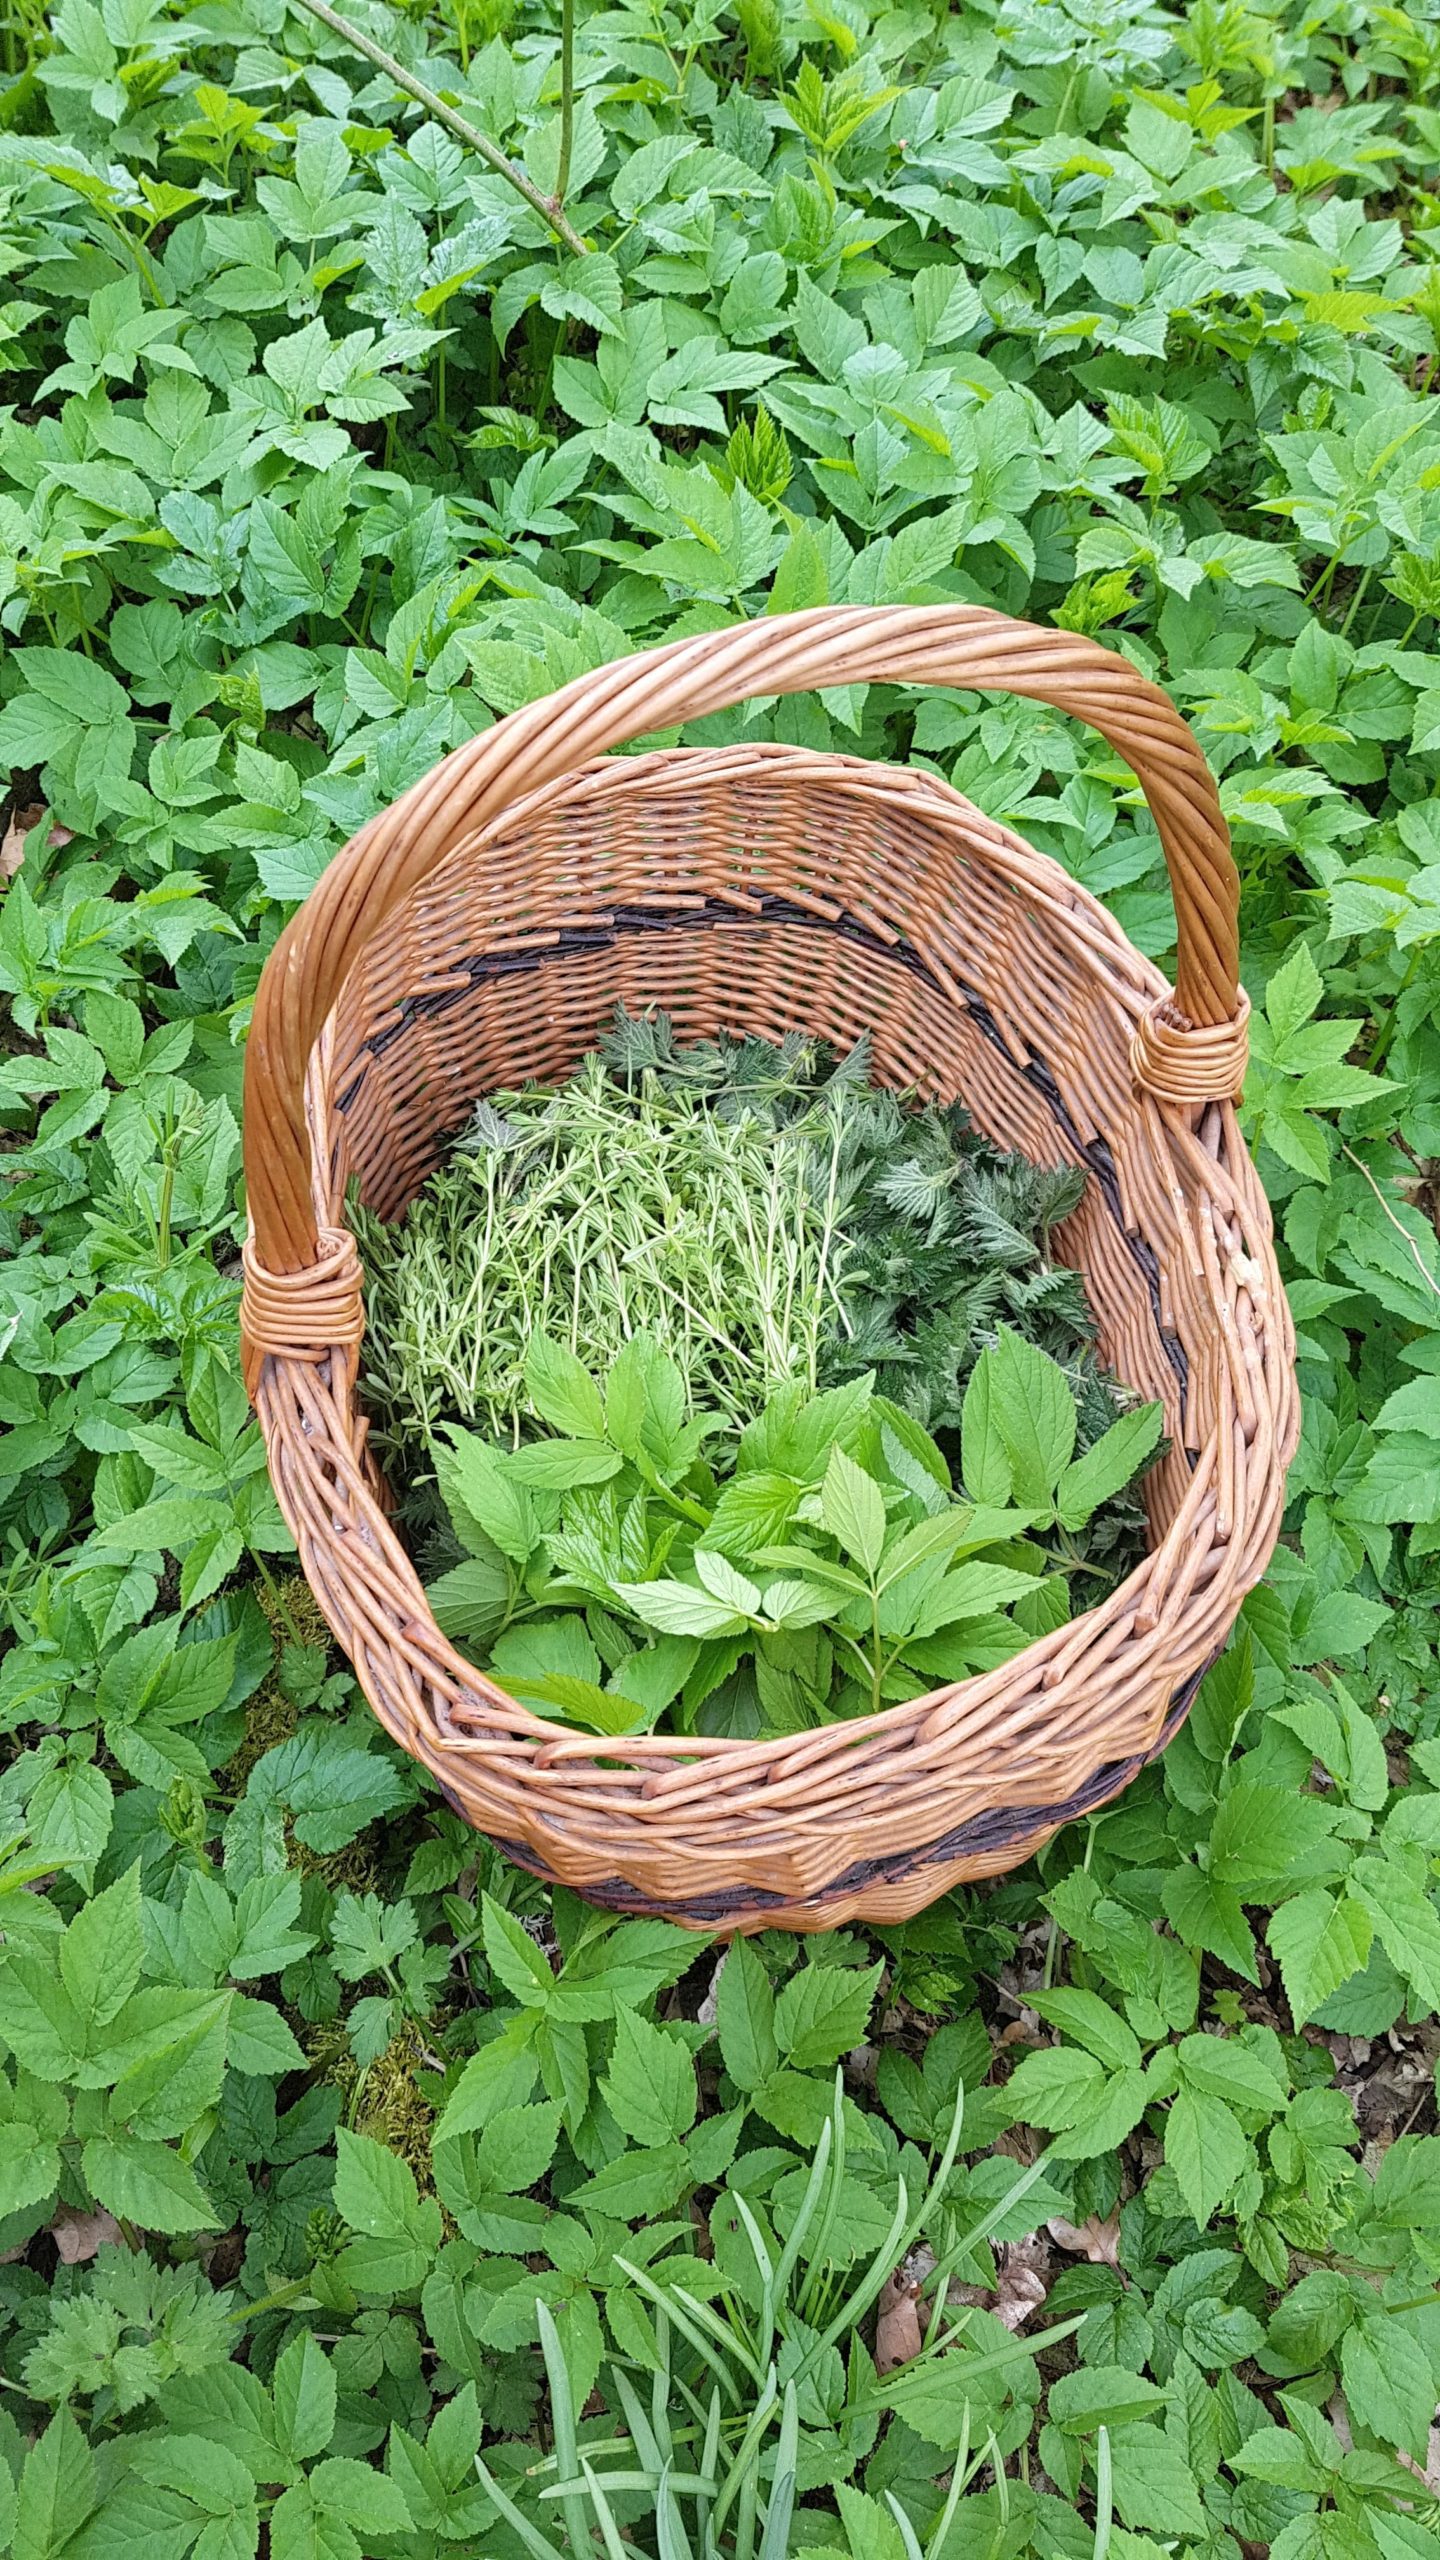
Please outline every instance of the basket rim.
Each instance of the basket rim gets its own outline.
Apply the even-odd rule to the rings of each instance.
[[[586,1733],[537,1716],[473,1665],[439,1629],[409,1552],[372,1497],[370,1561],[382,1561],[372,1535],[379,1528],[403,1566],[405,1609],[390,1611],[391,1635],[423,1636],[429,1677],[440,1671],[457,1694],[451,1705],[494,1721],[468,1733],[430,1725],[419,1756],[431,1764],[492,1756],[500,1742],[538,1768],[579,1762],[650,1774],[657,1825],[674,1810],[686,1778],[727,1762],[749,1761],[777,1814],[794,1786],[808,1792],[827,1761],[853,1762],[861,1745],[945,1718],[946,1729],[984,1709],[990,1694],[1014,1690],[1027,1669],[1032,1676],[1013,1704],[1017,1722],[1041,1691],[1055,1701],[1099,1634],[1130,1618],[1134,1634],[1150,1658],[1163,1629],[1166,1594],[1182,1568],[1196,1513],[1204,1506],[1219,1459],[1219,1425],[1201,1443],[1185,1493],[1165,1531],[1130,1574],[1087,1610],[998,1665],[859,1717],[832,1720],[799,1734],[754,1738],[652,1732],[614,1737]],[[719,780],[823,776],[830,787],[913,804],[912,813],[990,840],[986,848],[1021,865],[1031,897],[1058,910],[1089,947],[1072,953],[1111,1002],[1116,1037],[1171,995],[1164,973],[1135,946],[1094,892],[1019,834],[979,809],[933,768],[759,740],[731,747],[665,747],[624,755],[604,753],[529,790],[454,842],[441,865],[410,894],[419,902],[464,860],[473,860],[572,797],[647,789],[703,762]],[[1254,1293],[1286,1337],[1285,1300],[1270,1235],[1268,1206],[1231,1102],[1218,1101],[1219,1171],[1244,1197]],[[315,1212],[327,1242],[359,1256],[331,1179],[329,1071],[341,1007],[337,999],[311,1052],[306,1093]],[[1293,1446],[1293,1428],[1278,1431],[1267,1481],[1282,1475]],[[1219,1559],[1243,1549],[1253,1519],[1236,1517],[1228,1542],[1213,1542]],[[1101,977],[1100,953],[1124,961],[1127,986]],[[1151,1102],[1169,1139],[1188,1115]],[[352,1364],[341,1406],[365,1416]],[[313,1382],[314,1366],[271,1355],[284,1368],[301,1368]],[[1221,1328],[1217,1318],[1204,1332],[1219,1354]],[[782,1796],[768,1781],[783,1770],[789,1782]],[[1042,1802],[1047,1780],[1040,1769],[1033,1780]],[[991,1726],[991,1748],[1004,1740],[1004,1727]],[[675,907],[679,892],[654,904]],[[1193,1585],[1203,1591],[1217,1567]]]
[[[529,790],[453,843],[433,872],[410,892],[401,910],[421,906],[444,887],[460,865],[494,853],[528,824],[577,798],[582,805],[632,791],[662,791],[702,766],[720,782],[776,782],[811,779],[860,799],[885,801],[946,831],[990,839],[985,852],[1007,857],[1027,874],[1025,895],[1062,913],[1068,928],[1084,925],[1087,941],[1103,946],[1106,960],[1119,961],[1130,984],[1118,987],[1097,982],[1137,1024],[1152,1007],[1173,1002],[1173,987],[1156,962],[1140,950],[1097,894],[1012,827],[985,811],[936,768],[777,741],[760,740],[722,747],[685,744],[602,754]],[[552,929],[533,935],[503,935],[485,946],[498,952],[556,938]],[[902,934],[868,913],[864,920],[897,951],[913,947]],[[326,1021],[336,1024],[345,1000],[342,989]],[[655,905],[678,907],[684,894],[678,891]],[[974,856],[955,846],[952,857],[962,866]],[[329,1193],[316,1188],[317,1219]],[[734,913],[742,921],[747,909],[736,894]]]

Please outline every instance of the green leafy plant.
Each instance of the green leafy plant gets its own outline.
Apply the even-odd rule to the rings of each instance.
[[[537,1332],[554,1333],[594,1366],[605,1366],[636,1332],[652,1333],[675,1355],[698,1397],[741,1422],[779,1385],[828,1386],[873,1370],[883,1391],[932,1429],[959,1430],[965,1379],[1002,1319],[1064,1362],[1079,1397],[1085,1439],[1106,1429],[1121,1405],[1090,1353],[1094,1326],[1080,1279],[1051,1258],[1050,1235],[1083,1198],[1084,1173],[1001,1154],[975,1136],[962,1108],[918,1110],[868,1085],[865,1041],[843,1062],[807,1038],[677,1044],[668,1017],[629,1018],[621,1007],[613,1030],[567,1085],[493,1096],[396,1228],[358,1213],[370,1277],[367,1388],[402,1469],[421,1465],[438,1422],[483,1420],[496,1432],[521,1424],[525,1353]]]
[[[0,2540],[25,2560],[251,2560],[532,2553],[475,2466],[546,2546],[605,2551],[655,2560],[713,2549],[873,2560],[1433,2559],[1440,2187],[1435,2109],[1440,1377],[1440,706],[1436,235],[1440,54],[1432,5],[879,8],[864,0],[368,6],[353,40],[308,8],[13,0],[0,26],[0,1726]],[[804,606],[964,601],[1100,634],[1177,696],[1216,771],[1240,869],[1253,1057],[1242,1112],[1275,1213],[1306,1413],[1278,1554],[1164,1759],[1030,1866],[891,1926],[714,1946],[543,1888],[460,1822],[377,1728],[284,1545],[235,1376],[241,1044],[262,956],[344,839],[491,719],[629,650]],[[1056,1497],[1109,1425],[1045,1243],[1063,1208],[906,1113],[914,1208],[865,1192],[875,1335],[856,1333],[854,1372],[946,1446],[954,1489],[973,1362],[1004,1326],[1056,1360],[1082,1398],[1076,1445],[991,1433],[985,1504],[1027,1514],[1051,1602],[1087,1594]],[[1175,927],[1156,835],[1114,753],[1040,704],[876,685],[738,707],[676,743],[784,742],[928,766],[1063,866],[1167,972]],[[975,1195],[1025,1242],[949,1340],[915,1358],[912,1287],[939,1192],[961,1240]],[[616,1103],[726,1113],[741,1056],[682,1063],[633,1025],[606,1069]],[[701,1588],[677,1543],[614,1578]],[[861,1575],[817,1517],[785,1532],[809,1559]],[[856,1440],[893,1534],[912,1498]],[[706,1508],[720,1433],[671,1490]],[[922,2225],[868,2309],[865,2288],[923,2203]],[[596,1600],[638,1659],[659,1632]],[[509,1556],[460,1567],[509,1593]]]
[[[1081,1563],[1071,1539],[1153,1454],[1163,1420],[1158,1405],[1124,1415],[1078,1459],[1076,1404],[1063,1371],[1034,1345],[1004,1328],[975,1364],[966,1393],[961,1465],[967,1499],[956,1499],[946,1458],[914,1418],[875,1394],[871,1376],[815,1396],[782,1387],[723,1456],[714,1449],[723,1417],[692,1410],[683,1373],[649,1334],[633,1335],[601,1385],[566,1347],[535,1334],[524,1370],[532,1410],[552,1435],[508,1452],[456,1428],[438,1466],[453,1529],[470,1556],[431,1587],[440,1622],[486,1655],[494,1675],[526,1703],[612,1735],[646,1729],[668,1710],[682,1731],[798,1731],[831,1715],[864,1713],[999,1662],[1069,1616],[1069,1589],[1029,1530],[1055,1531],[1066,1565]]]

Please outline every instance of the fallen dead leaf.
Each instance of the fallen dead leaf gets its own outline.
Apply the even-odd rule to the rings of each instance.
[[[0,837],[0,881],[7,882],[14,878],[23,863],[27,835],[47,815],[43,804],[30,804],[13,810]],[[71,831],[58,826],[52,821],[47,834],[47,843],[63,846],[71,840]]]
[[[1047,2232],[1057,2245],[1071,2254],[1082,2255],[1091,2263],[1118,2266],[1118,2252],[1120,2232],[1118,2215],[1104,2219],[1092,2214],[1082,2226],[1076,2226],[1061,2218],[1052,2219],[1045,2224]]]
[[[1050,2269],[1049,2251],[1044,2238],[1037,2233],[1021,2241],[996,2247],[998,2285],[993,2313],[1007,2330],[1018,2332],[1046,2299]]]
[[[1440,2425],[1432,2425],[1429,2431],[1426,2462],[1423,2467],[1403,2448],[1396,2448],[1396,2459],[1418,2478],[1423,2480],[1432,2492],[1440,2493]]]
[[[721,1951],[707,1990],[698,2007],[696,2014],[697,2022],[707,2026],[715,2026],[718,2016],[718,1996],[720,1982],[728,1956],[728,1948]]]
[[[887,2278],[878,2299],[875,2351],[876,2370],[882,2376],[909,2362],[920,2353],[922,2342],[919,2306],[919,2284],[908,2280],[905,2269],[899,2269]]]
[[[8,882],[14,878],[23,861],[26,835],[39,812],[15,811],[11,815],[0,838],[0,880]]]
[[[120,2244],[122,2236],[118,2221],[105,2209],[89,2213],[70,2210],[62,2211],[50,2226],[61,2264],[73,2265],[85,2263],[94,2258],[102,2246]]]

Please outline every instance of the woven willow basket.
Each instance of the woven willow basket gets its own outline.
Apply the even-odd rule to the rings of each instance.
[[[1113,1797],[1174,1733],[1274,1545],[1297,1424],[1292,1335],[1264,1198],[1231,1107],[1244,1073],[1246,1004],[1237,982],[1237,881],[1214,785],[1194,740],[1162,692],[1087,638],[950,606],[806,611],[712,633],[602,667],[463,745],[348,845],[275,946],[257,995],[246,1069],[244,1358],[275,1485],[311,1587],[386,1730],[434,1774],[449,1802],[521,1864],[609,1906],[723,1931],[904,1919],[954,1884],[1018,1864],[1068,1819]],[[388,1516],[356,1390],[363,1279],[342,1206],[349,1176],[379,1215],[399,1216],[482,1091],[566,1075],[607,1023],[617,1002],[667,1009],[684,1036],[805,1029],[844,1046],[868,1028],[881,1080],[966,1105],[996,1143],[1091,1176],[1061,1249],[1086,1275],[1107,1361],[1164,1411],[1172,1450],[1147,1478],[1151,1552],[1102,1604],[998,1669],[868,1718],[768,1742],[662,1736],[603,1743],[530,1716],[442,1639]],[[1179,961],[1174,993],[1087,892],[929,773],[769,744],[604,757],[603,750],[753,697],[869,682],[1013,691],[1092,723],[1138,776],[1163,842],[1176,904]]]

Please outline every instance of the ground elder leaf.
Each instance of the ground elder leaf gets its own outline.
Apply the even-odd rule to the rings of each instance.
[[[1278,1960],[1292,2019],[1297,2028],[1307,2022],[1339,1986],[1366,1965],[1374,1931],[1373,1919],[1363,1904],[1347,1894],[1333,1895],[1318,1887],[1290,1899],[1270,1915],[1265,1934]]]

